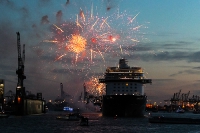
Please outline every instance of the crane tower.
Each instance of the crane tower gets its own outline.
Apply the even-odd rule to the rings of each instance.
[[[26,77],[24,74],[24,70],[25,54],[25,44],[23,44],[23,51],[21,56],[21,52],[20,38],[20,34],[19,32],[15,33],[17,34],[17,42],[18,58],[18,69],[16,71],[17,77],[18,75],[18,80],[16,89],[15,104],[16,108],[15,108],[16,110],[15,111],[17,115],[23,115],[24,105],[25,92],[25,88],[23,84],[23,80],[27,78]]]

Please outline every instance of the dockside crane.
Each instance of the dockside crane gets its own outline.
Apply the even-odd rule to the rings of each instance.
[[[19,32],[15,33],[17,34],[17,43],[18,59],[18,70],[17,68],[16,73],[18,77],[18,81],[16,89],[15,104],[16,108],[15,108],[16,110],[15,111],[17,115],[23,115],[24,97],[25,99],[25,88],[23,84],[24,79],[26,79],[26,76],[24,74],[24,70],[25,54],[25,44],[23,44],[23,48],[22,55],[21,54],[21,49],[20,38],[20,34]]]
[[[180,100],[180,97],[181,89],[177,95],[177,100]]]
[[[181,89],[178,93],[174,93],[173,97],[171,99],[171,103],[176,104],[174,105],[178,104],[176,103],[180,101],[180,97]]]
[[[190,90],[185,96],[185,100],[183,101],[188,102],[189,101],[189,97],[188,99],[190,92]]]
[[[21,33],[17,32],[17,42],[18,56],[18,70],[17,68],[16,73],[18,76],[18,80],[17,87],[21,87],[22,89],[23,85],[23,80],[27,78],[26,77],[24,74],[24,69],[25,55],[25,44],[23,44],[23,52],[21,57],[21,51],[20,38],[20,34]]]

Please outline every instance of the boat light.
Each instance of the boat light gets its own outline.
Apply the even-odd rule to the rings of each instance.
[[[63,110],[66,111],[73,111],[73,108],[68,107],[64,107]]]

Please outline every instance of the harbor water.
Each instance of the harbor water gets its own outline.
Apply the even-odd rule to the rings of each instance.
[[[170,124],[148,123],[148,117],[149,112],[146,113],[146,117],[142,118],[126,118],[102,117],[101,113],[83,113],[83,115],[89,118],[89,126],[80,126],[79,121],[67,121],[57,120],[55,116],[61,115],[65,115],[61,112],[48,112],[48,113],[40,115],[17,116],[11,116],[8,118],[0,118],[0,132],[3,133],[150,133],[148,132],[155,133],[200,133],[200,125],[190,124]],[[151,115],[175,116],[186,117],[191,117],[200,118],[200,114],[186,113],[181,114],[175,113],[158,112]]]

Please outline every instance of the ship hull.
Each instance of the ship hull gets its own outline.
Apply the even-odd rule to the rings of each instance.
[[[144,115],[145,110],[146,102],[147,97],[145,96],[126,95],[105,95],[104,97],[103,95],[102,112],[103,116],[114,116],[129,117],[143,117]]]

